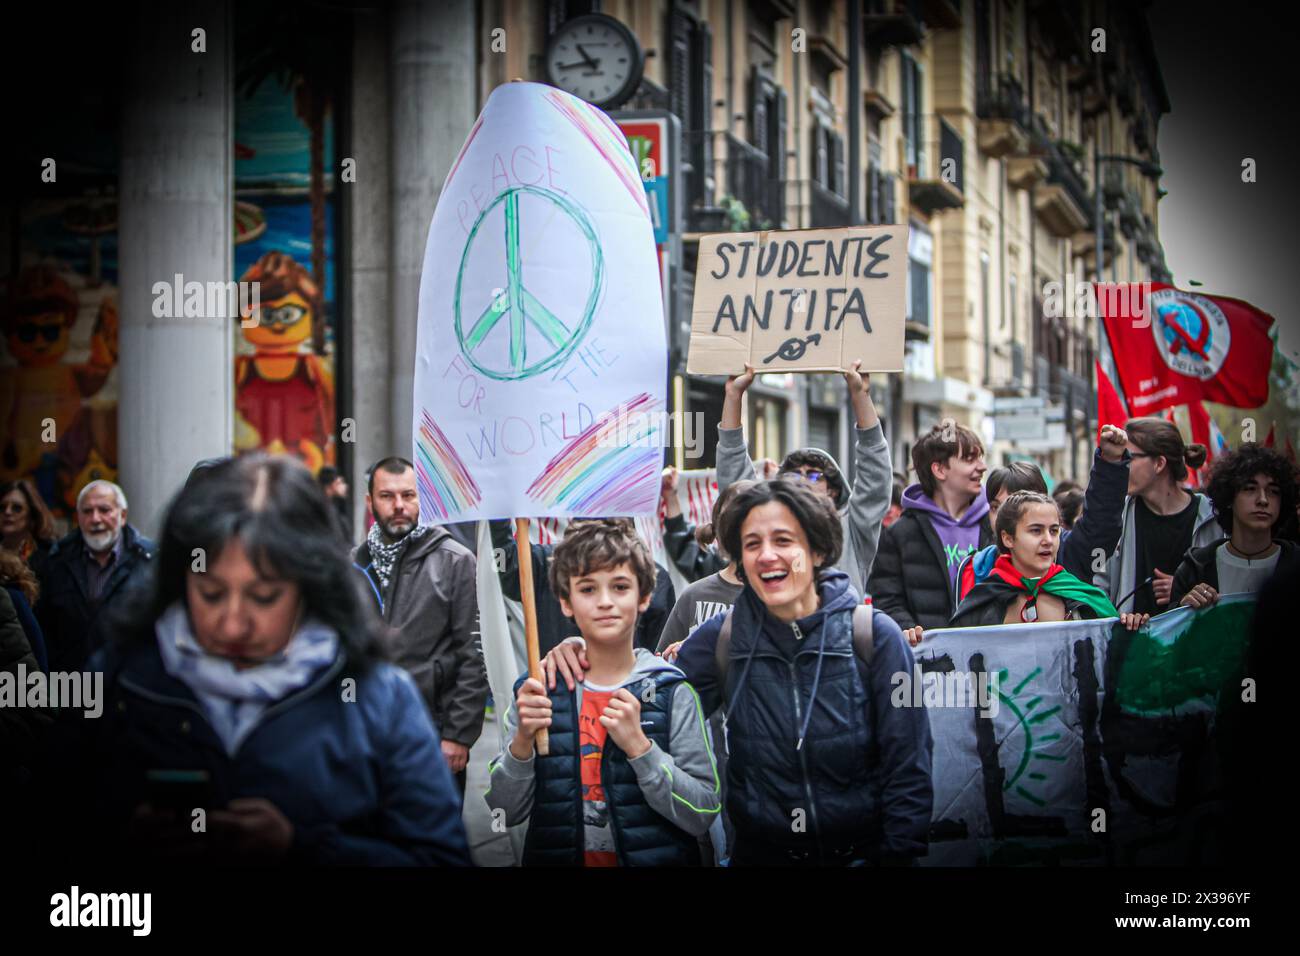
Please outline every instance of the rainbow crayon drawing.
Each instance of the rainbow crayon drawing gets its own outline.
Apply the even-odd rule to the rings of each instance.
[[[658,475],[663,456],[660,435],[662,416],[656,412],[662,402],[646,393],[642,393],[602,415],[551,459],[527,490],[528,496],[550,507],[560,507],[572,514],[586,516],[622,516],[653,511],[659,490]]]
[[[562,91],[551,90],[546,93],[548,100],[591,144],[612,170],[639,207],[648,214],[649,210],[643,181],[621,131],[603,112]]]
[[[482,492],[451,444],[426,410],[422,408],[420,431],[416,444],[416,458],[415,465],[422,517],[437,517],[445,519],[461,513],[477,504],[482,499]]]

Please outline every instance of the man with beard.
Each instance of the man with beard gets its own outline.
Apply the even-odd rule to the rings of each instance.
[[[82,671],[89,656],[101,647],[108,608],[119,602],[134,582],[143,578],[156,546],[127,523],[128,508],[125,494],[119,486],[107,480],[95,480],[86,485],[78,495],[76,513],[78,528],[54,544],[41,583],[38,619],[47,644],[50,672]]]
[[[419,525],[419,503],[414,468],[407,459],[392,457],[379,461],[370,470],[366,503],[375,520],[364,543],[354,552],[354,562],[365,575],[377,607],[388,628],[387,643],[392,660],[413,676],[440,734],[442,751],[464,795],[469,750],[480,735],[489,688],[479,640],[475,556],[441,526]]]

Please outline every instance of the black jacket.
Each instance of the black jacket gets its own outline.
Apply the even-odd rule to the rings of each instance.
[[[907,508],[892,525],[883,531],[868,587],[875,607],[888,615],[904,630],[920,625],[927,629],[945,627],[954,612],[953,589],[943,546],[928,514],[919,509]],[[986,519],[980,522],[979,545],[981,549],[993,543],[992,531]]]
[[[442,738],[471,747],[481,733],[489,687],[480,641],[475,555],[454,539],[444,527],[432,526],[429,532],[407,546],[393,569],[387,590],[382,595],[372,566],[369,545],[364,543],[354,552],[354,561],[370,581],[370,592],[387,627],[384,643],[391,660],[412,675]]]
[[[1189,549],[1174,575],[1169,608],[1176,608],[1183,598],[1195,585],[1206,584],[1218,591],[1219,583],[1217,568],[1217,550],[1231,539],[1226,537],[1207,546]],[[1277,540],[1281,549],[1273,577],[1287,573],[1300,564],[1300,546],[1286,540]]]
[[[98,601],[92,603],[86,591],[85,564],[87,552],[80,530],[74,531],[57,542],[51,550],[40,583],[40,597],[37,607],[37,618],[46,641],[50,671],[82,671],[90,655],[103,645],[107,613],[134,586],[146,577],[155,549],[154,543],[128,524],[122,530],[122,551]]]
[[[1008,607],[1022,592],[999,578],[989,577],[975,586],[960,603],[947,626],[954,628],[1003,625]],[[1067,598],[1061,598],[1067,620],[1095,619],[1096,615],[1093,609],[1079,601]]]
[[[535,605],[538,623],[539,652],[542,657],[567,637],[578,635],[579,631],[573,620],[565,615],[549,585],[549,564],[554,545],[535,545],[531,546]],[[646,611],[638,616],[633,645],[653,652],[677,598],[668,571],[656,564],[656,582],[651,602]],[[500,582],[504,596],[520,602],[518,553],[509,520],[494,520],[489,523]]]
[[[694,582],[717,572],[726,567],[728,562],[715,551],[700,547],[695,538],[695,526],[688,523],[683,514],[678,516],[665,518],[663,527],[664,547],[670,559],[688,582]]]

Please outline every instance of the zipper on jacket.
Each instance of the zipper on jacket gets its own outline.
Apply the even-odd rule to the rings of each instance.
[[[806,756],[801,746],[797,745],[796,750],[798,754],[801,768],[810,821],[817,847],[819,860],[823,859],[823,855],[815,805]],[[791,678],[791,690],[795,713],[795,728],[802,726],[802,714],[798,686],[797,655],[788,662]],[[802,637],[797,625],[791,624],[797,638]]]
[[[613,801],[610,797],[610,792],[606,779],[606,771],[609,755],[609,745],[614,742],[607,736],[602,750],[600,774],[601,785],[606,797],[607,817],[609,821],[611,837],[619,867],[628,865],[623,853],[621,836],[613,807]],[[585,865],[585,823],[582,823],[584,852],[583,865]],[[581,791],[581,783],[579,779],[579,791]]]

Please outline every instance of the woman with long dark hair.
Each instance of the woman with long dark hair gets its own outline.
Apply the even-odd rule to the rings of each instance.
[[[44,564],[56,537],[52,515],[32,483],[28,479],[0,482],[0,548],[15,553],[32,568],[38,577],[43,573]]]
[[[738,495],[721,516],[721,549],[734,558],[744,587],[732,610],[705,621],[681,646],[676,662],[699,693],[706,713],[725,706],[728,750],[726,809],[735,831],[731,865],[860,865],[866,863],[906,863],[926,852],[932,806],[931,739],[925,709],[892,706],[893,674],[913,674],[913,659],[897,625],[887,615],[864,606],[845,573],[834,567],[843,546],[843,529],[832,502],[802,481],[787,478],[758,483]],[[582,670],[574,644],[562,642],[547,658],[547,675],[552,687],[557,670],[569,684]]]
[[[166,516],[151,589],[111,627],[111,642],[91,663],[104,671],[103,718],[72,720],[75,753],[58,752],[53,759],[82,770],[83,780],[57,788],[80,805],[71,817],[91,824],[84,836],[104,852],[129,847],[143,855],[205,862],[248,861],[394,865],[469,863],[458,795],[419,693],[405,672],[380,661],[372,625],[337,537],[329,507],[307,469],[287,457],[248,456],[219,464],[175,498]],[[192,830],[201,809],[205,832]]]
[[[1172,607],[1171,598],[1174,574],[1189,549],[1211,544],[1220,537],[1210,498],[1183,488],[1189,469],[1199,468],[1206,462],[1206,448],[1199,444],[1184,444],[1176,425],[1159,417],[1131,418],[1125,425],[1130,459],[1127,491],[1118,543],[1106,566],[1093,579],[1120,611],[1156,614]]]

